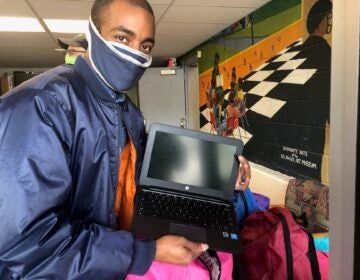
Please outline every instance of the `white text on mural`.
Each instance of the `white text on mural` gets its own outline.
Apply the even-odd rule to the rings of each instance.
[[[281,159],[285,160],[301,165],[305,166],[312,169],[317,169],[317,164],[310,161],[306,159],[308,156],[308,152],[303,150],[301,150],[294,148],[283,146],[282,151],[285,152],[280,155]]]

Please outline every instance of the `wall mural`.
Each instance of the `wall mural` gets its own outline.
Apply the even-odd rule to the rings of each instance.
[[[329,136],[331,37],[332,2],[327,0],[280,0],[272,1],[214,37],[200,48],[204,57],[199,61],[200,81],[200,120],[201,130],[240,138],[246,143],[244,153],[249,160],[293,176],[311,178],[328,184]]]

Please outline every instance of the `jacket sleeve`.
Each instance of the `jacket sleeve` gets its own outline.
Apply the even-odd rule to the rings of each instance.
[[[33,90],[26,90],[5,96],[0,102],[0,279],[67,279],[121,279],[129,273],[143,275],[150,266],[155,254],[155,241],[136,240],[129,232],[113,230],[102,225],[71,219],[66,212],[69,195],[77,187],[72,184],[68,153],[71,146],[72,136],[68,117],[60,104],[48,93],[40,95]]]
[[[250,186],[243,191],[239,191],[235,190],[234,192],[234,196],[233,201],[236,217],[236,221],[239,226],[243,220],[249,215],[254,212],[260,210],[256,201],[250,189]]]

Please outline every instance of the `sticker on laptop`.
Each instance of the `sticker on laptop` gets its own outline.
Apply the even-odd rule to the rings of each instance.
[[[238,239],[238,237],[236,233],[231,233],[230,236],[231,239],[236,240]]]

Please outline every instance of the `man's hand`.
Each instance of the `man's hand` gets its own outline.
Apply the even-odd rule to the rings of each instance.
[[[238,156],[239,168],[239,170],[235,185],[235,189],[238,190],[245,190],[249,185],[251,177],[251,172],[249,163],[242,155]]]
[[[206,244],[198,243],[190,241],[183,237],[171,235],[166,235],[156,240],[156,250],[155,259],[156,261],[168,263],[180,265],[188,265],[197,258],[200,254],[208,249],[208,245]]]

